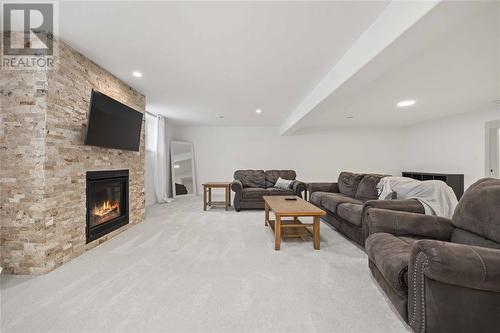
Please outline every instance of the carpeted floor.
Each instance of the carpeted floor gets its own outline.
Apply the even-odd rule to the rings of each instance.
[[[280,332],[407,332],[408,328],[398,316],[371,277],[364,252],[325,224],[321,225],[321,251],[314,251],[311,241],[283,241],[281,252],[274,251],[272,232],[264,226],[262,211],[225,212],[222,208],[202,212],[200,197],[178,199],[173,203],[154,206],[149,210],[145,221],[44,276],[3,276],[1,290],[1,332]]]

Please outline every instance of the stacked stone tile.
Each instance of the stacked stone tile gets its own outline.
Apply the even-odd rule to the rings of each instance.
[[[96,170],[129,169],[130,222],[129,226],[143,221],[145,209],[144,180],[144,125],[141,139],[140,152],[135,152],[102,148],[83,145],[86,130],[91,90],[96,89],[141,112],[145,110],[145,97],[64,43],[59,41],[58,69],[46,71],[3,71],[0,77],[1,114],[0,145],[1,264],[5,273],[22,274],[42,274],[50,271],[127,228],[122,228],[90,244],[85,244],[86,209],[85,204],[86,172]]]

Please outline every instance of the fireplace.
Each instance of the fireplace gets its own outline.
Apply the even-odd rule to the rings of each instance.
[[[86,181],[87,179],[86,202],[87,209],[86,242],[88,243],[103,236],[108,233],[129,223],[128,201],[129,183],[129,170],[113,170],[111,171],[97,171],[87,172]]]

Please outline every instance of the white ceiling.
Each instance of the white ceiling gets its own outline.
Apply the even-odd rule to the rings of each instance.
[[[179,123],[201,125],[279,125],[386,7],[389,1],[363,2],[350,2],[112,2],[61,2],[59,8],[59,33],[61,38],[94,61],[146,95],[148,110],[169,116]],[[145,74],[140,80],[131,76],[135,69]],[[261,115],[254,114],[257,108],[264,110]],[[218,119],[216,115],[223,115],[225,119]]]
[[[341,87],[335,91],[300,121],[302,127],[313,126],[403,126],[456,113],[461,113],[482,108],[494,108],[493,101],[499,98],[500,60],[500,19],[498,2],[442,2]],[[396,107],[397,101],[414,99],[416,103],[412,108],[401,109]],[[346,116],[354,116],[354,119],[346,119]]]
[[[94,61],[146,95],[148,110],[171,117],[176,123],[196,125],[280,126],[388,6],[389,1],[357,2],[332,2],[91,2],[61,2],[59,6],[59,33],[61,38]],[[500,98],[500,2],[445,2],[439,4],[363,68],[327,97],[300,120],[300,127],[349,126],[403,126],[453,113],[468,111],[487,105]],[[394,107],[397,101],[410,98],[417,100],[417,105],[403,111]],[[145,74],[141,79],[131,76],[135,69]],[[256,108],[263,109],[263,114],[255,115]],[[355,116],[350,121],[344,116]]]

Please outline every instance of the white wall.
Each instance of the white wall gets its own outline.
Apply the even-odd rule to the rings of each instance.
[[[409,127],[404,133],[404,153],[401,166],[406,171],[457,173],[463,173],[465,177],[465,184],[466,188],[479,179],[485,177],[485,158],[486,150],[485,145],[486,139],[485,122],[500,119],[500,107],[487,110],[462,114],[422,123]]]
[[[232,181],[235,169],[295,169],[299,179],[307,182],[320,181],[335,181],[341,171],[372,172],[400,175],[402,171],[461,173],[465,174],[465,184],[466,188],[479,179],[485,177],[485,122],[500,119],[500,106],[489,110],[467,113],[425,122],[406,128],[351,128],[304,130],[293,136],[279,136],[279,127],[175,127],[175,139],[194,143],[196,177],[198,186],[207,181]],[[151,162],[146,155],[146,205],[156,202],[153,186],[154,182],[152,167],[147,164]]]
[[[207,181],[232,181],[235,169],[295,169],[299,179],[307,182],[318,181],[336,181],[340,172],[344,170],[363,172],[375,172],[399,175],[401,171],[399,157],[402,147],[401,139],[403,134],[401,129],[371,129],[367,128],[326,130],[318,132],[309,132],[305,130],[294,136],[280,136],[278,127],[177,127],[175,139],[188,141],[194,143],[196,177],[198,186]]]

